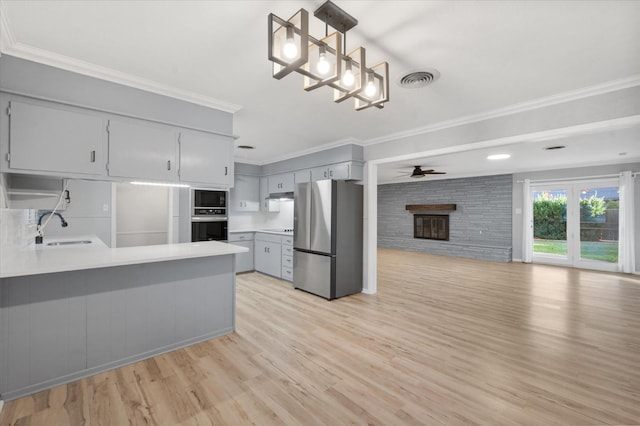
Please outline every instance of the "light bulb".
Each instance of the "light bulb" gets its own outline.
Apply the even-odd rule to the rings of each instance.
[[[318,73],[322,75],[326,75],[330,70],[331,66],[324,53],[321,53],[317,64],[317,69]]]
[[[377,94],[377,90],[376,86],[373,81],[369,81],[366,86],[365,91],[366,96],[370,97],[370,98],[375,96]]]
[[[295,58],[298,54],[298,50],[296,45],[293,39],[288,39],[286,43],[284,44],[283,49],[283,53],[286,58],[291,59]]]
[[[347,68],[344,73],[342,78],[342,82],[344,86],[349,87],[353,86],[355,82],[355,77],[351,69]]]
[[[298,54],[298,50],[294,40],[293,29],[292,27],[287,27],[286,32],[286,41],[283,47],[283,54],[287,59],[291,59],[295,58]]]

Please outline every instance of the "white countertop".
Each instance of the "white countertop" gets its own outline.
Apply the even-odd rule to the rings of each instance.
[[[47,240],[39,247],[32,247],[12,252],[3,251],[0,261],[0,278],[5,278],[50,273],[118,266],[214,256],[229,255],[249,251],[244,247],[214,241],[119,248],[109,248],[95,236],[85,236],[70,238],[55,238],[54,241],[77,240],[91,240],[92,244],[52,246],[46,246]]]

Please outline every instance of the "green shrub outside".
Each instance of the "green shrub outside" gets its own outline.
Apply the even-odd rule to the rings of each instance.
[[[533,205],[534,233],[534,238],[553,240],[566,240],[566,218],[567,198],[564,196],[557,196],[553,197],[547,194],[535,198]],[[589,223],[588,229],[581,229],[581,241],[599,241],[601,234],[600,228],[607,226],[603,220],[608,204],[613,206],[613,202],[605,202],[604,198],[593,195],[591,197],[585,198],[580,200],[580,217],[581,223]]]

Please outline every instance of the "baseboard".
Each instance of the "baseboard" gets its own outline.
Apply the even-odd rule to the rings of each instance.
[[[0,414],[1,414],[4,403],[4,401],[0,399]]]
[[[523,261],[523,260],[518,258],[514,258],[513,257],[512,262],[518,262],[522,263]]]
[[[368,289],[364,289],[363,288],[362,293],[370,295],[376,294],[376,291],[372,291]]]

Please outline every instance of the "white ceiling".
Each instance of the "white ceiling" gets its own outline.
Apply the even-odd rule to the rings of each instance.
[[[267,15],[272,12],[285,20],[302,7],[310,12],[310,33],[318,37],[324,34],[324,25],[313,17],[313,11],[325,1],[30,1],[2,0],[4,52],[76,69],[95,70],[99,74],[168,92],[177,96],[235,111],[234,131],[240,138],[235,143],[257,147],[251,151],[236,149],[236,161],[263,164],[349,142],[365,145],[386,136],[619,80],[640,77],[640,1],[334,1],[360,22],[347,36],[348,50],[364,45],[369,66],[387,59],[391,67],[391,99],[384,109],[355,112],[351,101],[335,105],[328,87],[305,93],[299,73],[275,81],[267,55]],[[523,143],[501,148],[513,157],[502,165],[485,161],[486,149],[400,163],[408,170],[414,163],[445,170],[445,177],[590,164],[594,161],[626,162],[640,159],[638,129],[622,129],[606,136],[606,145],[596,134],[573,142],[567,137],[567,149],[549,156],[542,143]],[[435,67],[442,77],[430,87],[414,90],[400,88],[395,82],[407,72]],[[397,178],[397,164],[380,165],[380,181]]]

